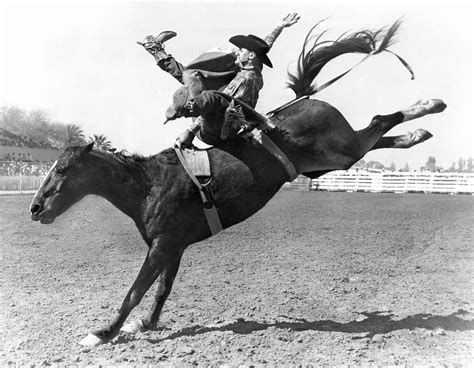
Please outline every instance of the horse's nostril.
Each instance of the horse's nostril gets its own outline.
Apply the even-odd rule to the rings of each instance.
[[[40,207],[41,209],[40,205],[36,204],[34,205],[32,205],[30,209],[31,213],[34,214],[40,211]]]

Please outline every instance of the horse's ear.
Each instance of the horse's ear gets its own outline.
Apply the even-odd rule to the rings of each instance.
[[[81,155],[88,154],[92,149],[94,145],[94,142],[92,142],[87,145],[88,146],[82,147],[82,150],[80,152]]]

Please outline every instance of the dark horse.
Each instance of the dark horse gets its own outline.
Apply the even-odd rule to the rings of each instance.
[[[109,341],[117,335],[122,327],[127,331],[156,328],[164,304],[171,290],[184,250],[191,244],[212,236],[204,214],[199,191],[187,175],[179,161],[174,150],[170,148],[150,157],[129,156],[119,153],[107,153],[93,150],[93,143],[86,146],[69,147],[63,152],[46,177],[31,203],[31,218],[47,225],[85,196],[91,194],[103,197],[128,216],[132,218],[148,247],[147,255],[135,281],[127,294],[117,315],[108,325],[85,338],[81,343],[87,345],[95,345]],[[382,136],[397,124],[442,110],[446,107],[441,100],[430,100],[389,115],[377,115],[366,129],[354,131],[338,110],[324,102],[306,99],[297,103],[277,114],[278,128],[270,133],[271,137],[295,164],[299,172],[314,178],[332,170],[347,169],[370,150],[380,148],[408,148],[430,137],[429,132],[421,131],[417,134],[394,137]],[[210,187],[223,227],[227,228],[246,219],[264,206],[288,179],[286,171],[275,158],[264,149],[240,138],[208,150],[213,178]],[[124,326],[125,319],[156,280],[157,284],[156,299],[148,317]]]

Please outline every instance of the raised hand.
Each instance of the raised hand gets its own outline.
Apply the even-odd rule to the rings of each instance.
[[[296,23],[297,23],[300,18],[300,17],[296,12],[294,13],[290,13],[285,16],[280,23],[280,26],[284,28],[285,27],[289,27]]]

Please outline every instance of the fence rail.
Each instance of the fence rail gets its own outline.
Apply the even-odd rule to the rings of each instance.
[[[417,193],[437,193],[460,194],[474,194],[474,174],[470,173],[439,173],[417,172],[370,172],[363,170],[350,170],[346,171],[335,171],[324,175],[319,178],[310,180],[303,177],[298,177],[290,186],[305,189],[331,191],[351,191],[374,192]]]

